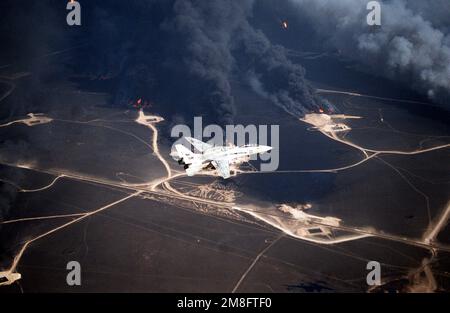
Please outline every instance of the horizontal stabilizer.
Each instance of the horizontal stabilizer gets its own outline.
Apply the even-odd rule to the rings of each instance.
[[[199,172],[201,169],[202,171],[203,166],[201,162],[194,162],[193,164],[192,162],[186,170],[187,175],[189,176],[193,176]]]

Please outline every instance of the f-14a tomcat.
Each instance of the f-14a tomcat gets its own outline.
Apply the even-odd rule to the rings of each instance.
[[[184,165],[184,168],[188,176],[192,176],[204,169],[216,169],[219,175],[226,179],[231,176],[230,169],[230,165],[237,164],[248,161],[252,155],[269,151],[273,148],[269,146],[259,145],[229,146],[214,146],[191,137],[184,137],[198,152],[196,154],[182,144],[175,144],[175,150],[170,154],[180,165]]]

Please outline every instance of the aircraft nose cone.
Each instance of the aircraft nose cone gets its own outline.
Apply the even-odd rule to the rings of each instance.
[[[273,149],[272,148],[271,146],[266,146],[262,145],[260,146],[259,146],[261,153],[267,152]]]

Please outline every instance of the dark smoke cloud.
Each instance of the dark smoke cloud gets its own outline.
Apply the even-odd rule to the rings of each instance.
[[[276,104],[295,116],[300,116],[311,110],[317,110],[320,105],[330,106],[315,95],[312,87],[305,82],[305,72],[302,67],[289,61],[284,50],[281,46],[272,45],[267,37],[260,31],[256,30],[249,24],[248,20],[252,13],[253,1],[177,1],[174,6],[175,16],[171,24],[173,32],[183,35],[181,41],[186,49],[183,58],[188,70],[210,87],[206,92],[210,105],[218,109],[219,114],[230,118],[234,110],[232,106],[233,100],[231,93],[230,78],[232,74],[247,81],[261,95],[268,97]]]
[[[382,25],[374,27],[368,26],[366,22],[366,5],[368,1],[364,0],[289,0],[297,10],[299,20],[312,25],[317,35],[316,39],[323,41],[328,48],[338,49],[343,55],[359,62],[369,70],[378,75],[383,75],[393,80],[400,81],[426,95],[432,100],[442,103],[448,103],[450,91],[450,2],[446,0],[413,1],[399,0],[380,1],[382,9],[381,21]]]
[[[96,43],[87,55],[79,58],[86,60],[86,70],[95,78],[107,77],[116,79],[118,85],[113,102],[120,106],[138,96],[143,96],[163,103],[169,115],[184,113],[200,115],[224,123],[231,123],[235,112],[231,81],[235,79],[247,81],[252,87],[256,81],[261,89],[255,89],[292,114],[301,117],[305,112],[329,105],[317,97],[311,87],[306,83],[304,69],[288,60],[283,48],[272,44],[263,33],[253,28],[249,22],[253,9],[253,1],[222,1],[218,0],[204,1],[134,1],[130,3],[112,1],[96,3],[88,17],[89,41]],[[147,19],[147,23],[142,23],[142,19]]]
[[[177,39],[177,44],[180,49],[182,62],[181,66],[185,68],[189,77],[195,78],[196,84],[202,91],[198,101],[207,103],[209,107],[214,108],[224,121],[230,122],[234,113],[233,100],[229,78],[231,74],[233,63],[233,57],[230,50],[234,33],[250,10],[247,2],[199,1],[176,1],[173,6],[174,16],[163,23],[162,28],[167,31],[172,37]]]
[[[271,44],[267,37],[260,31],[254,30],[247,22],[242,31],[238,37],[238,43],[241,49],[240,58],[238,63],[240,68],[246,68],[247,79],[251,87],[259,94],[271,100],[277,105],[289,113],[295,116],[303,116],[306,112],[316,111],[320,108],[330,111],[336,110],[329,102],[319,97],[311,86],[305,81],[305,70],[301,65],[292,63],[287,57],[285,49],[281,46]]]
[[[244,80],[254,87],[256,82],[267,97],[290,113],[298,116],[327,104],[318,98],[311,87],[306,83],[304,69],[288,60],[283,48],[272,44],[266,36],[250,24],[254,7],[254,0],[231,1],[213,0],[134,0],[82,1],[82,27],[70,27],[66,25],[65,18],[67,13],[64,2],[49,0],[34,2],[5,0],[1,5],[6,16],[0,23],[0,33],[6,48],[3,52],[10,59],[32,73],[33,85],[30,94],[45,90],[50,78],[61,79],[62,73],[70,69],[74,74],[90,78],[88,82],[80,80],[80,87],[87,89],[105,88],[111,95],[111,103],[117,106],[124,106],[140,98],[162,104],[170,117],[177,114],[200,115],[215,122],[228,123],[232,122],[235,110],[231,79]],[[86,47],[63,53],[71,62],[56,64],[52,58],[47,59],[39,57],[56,50],[73,47],[84,43]],[[37,102],[33,99],[11,107],[10,115],[26,114],[28,104]]]

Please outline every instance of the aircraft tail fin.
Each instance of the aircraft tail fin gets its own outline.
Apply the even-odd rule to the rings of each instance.
[[[206,143],[194,138],[190,137],[185,137],[185,140],[189,142],[195,149],[202,153],[207,150],[213,147],[211,144]]]

